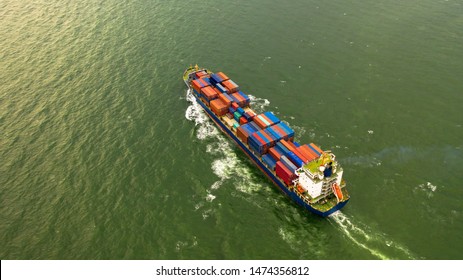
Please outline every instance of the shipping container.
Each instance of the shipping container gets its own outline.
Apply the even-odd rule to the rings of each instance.
[[[274,124],[280,123],[279,117],[278,119],[272,112],[265,112],[264,115],[272,122],[272,126]]]
[[[298,168],[302,167],[304,165],[304,161],[298,156],[293,152],[290,152],[286,154],[286,157]]]
[[[280,125],[279,127],[286,131],[288,134],[293,135],[290,138],[294,137],[294,130],[292,129],[286,124],[282,122],[280,122],[279,125]]]
[[[278,150],[276,146],[273,147],[269,149],[269,153],[267,154],[270,154],[275,160],[279,160],[282,155]]]
[[[239,120],[241,116],[241,114],[237,111],[235,111],[233,115],[234,115],[234,119],[237,121],[239,121]]]
[[[216,99],[218,95],[213,89],[211,86],[208,86],[201,89],[201,93],[209,102],[214,99]]]
[[[272,170],[274,170],[275,169],[276,161],[273,157],[268,154],[264,154],[262,157],[262,161]]]
[[[197,78],[195,79],[200,78],[207,75],[207,72],[205,71],[199,71],[195,73],[195,78]]]
[[[297,147],[300,147],[301,146],[298,142],[294,141],[293,140],[293,144]]]
[[[294,150],[293,146],[289,144],[289,142],[283,139],[280,141],[281,145],[282,143],[284,147],[285,146],[287,150],[292,151]]]
[[[211,74],[210,76],[210,80],[211,84],[215,85],[222,82],[223,80],[219,75],[215,74]]]
[[[311,161],[316,158],[311,154],[307,152],[304,148],[304,146],[302,146],[297,148],[298,152],[304,155],[308,160],[309,161]]]
[[[289,170],[293,173],[295,173],[297,169],[297,168],[286,156],[282,156],[281,155],[280,160],[288,169]]]
[[[256,132],[257,131],[261,130],[261,129],[254,121],[250,121],[249,124],[253,126]]]
[[[248,143],[248,139],[251,134],[255,132],[254,128],[248,124],[242,124],[237,130],[237,135],[244,143]]]
[[[228,98],[228,95],[224,94],[218,94],[218,98],[228,106],[226,107],[230,107],[231,105],[231,99]]]
[[[229,77],[222,72],[217,72],[216,74],[220,77],[221,77],[223,81],[229,80]]]
[[[236,83],[229,79],[230,80],[223,81],[222,84],[224,86],[231,92],[229,93],[233,93],[239,90],[239,87]]]
[[[224,115],[228,112],[228,108],[227,104],[223,103],[223,101],[219,99],[215,99],[210,102],[210,106],[213,112],[219,116],[223,116]]]
[[[241,91],[238,91],[237,94],[239,94],[244,100],[244,105],[243,107],[249,106],[250,102],[250,97]]]
[[[236,111],[239,107],[240,106],[236,103],[232,102],[231,107]]]
[[[295,175],[294,173],[291,173],[291,171],[287,169],[285,165],[280,161],[278,161],[275,166],[275,171],[277,176],[283,180],[287,185],[291,185],[292,184],[292,180],[294,180],[296,176]]]
[[[238,107],[236,111],[238,112],[243,116],[245,112],[243,108],[240,107],[239,109]]]
[[[206,87],[211,85],[202,78],[198,78],[200,79],[196,79],[191,82],[193,88],[198,92],[200,92],[202,88]]]
[[[311,143],[307,146],[310,146],[308,147],[312,149],[320,156],[322,153],[323,155],[323,152],[318,146],[313,143]]]
[[[239,120],[240,125],[242,125],[248,123],[248,122],[244,116],[241,116]]]
[[[220,84],[216,84],[215,87],[222,93],[226,93],[228,94],[229,92],[224,86],[219,83]]]
[[[289,152],[289,151],[281,142],[281,141],[277,143],[276,146],[277,147],[284,153],[282,154],[285,154]]]
[[[230,106],[228,109],[230,114],[232,115],[232,119],[233,117],[233,115],[236,110],[232,107],[234,106]]]
[[[319,157],[318,154],[316,154],[312,149],[311,150],[307,144],[306,145],[302,145],[301,147],[306,153],[310,155],[311,158],[315,159]]]

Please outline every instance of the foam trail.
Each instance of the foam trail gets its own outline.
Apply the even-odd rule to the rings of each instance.
[[[369,233],[370,231],[367,226],[364,225],[360,226],[355,224],[344,214],[340,211],[338,211],[329,216],[329,221],[334,224],[338,226],[343,233],[353,242],[357,245],[368,251],[373,255],[383,260],[391,259],[386,254],[377,248],[386,245],[386,246],[395,250],[399,253],[403,254],[410,259],[414,259],[414,257],[409,250],[398,244],[392,241],[386,239],[385,235],[379,234],[375,234]]]
[[[239,159],[227,140],[220,132],[215,125],[211,122],[206,114],[196,100],[190,88],[187,92],[186,98],[191,104],[187,109],[185,113],[186,120],[194,121],[197,128],[196,133],[196,137],[200,140],[215,139],[212,143],[207,144],[206,148],[206,152],[211,154],[216,155],[216,159],[212,162],[211,167],[213,173],[220,179],[215,182],[206,190],[207,194],[204,198],[209,203],[213,202],[217,197],[213,192],[221,187],[224,182],[232,178],[238,182],[235,185],[236,190],[246,193],[251,193],[257,190],[261,187],[256,181],[252,174],[251,170]],[[257,104],[262,107],[268,106],[269,101],[264,99],[257,99]],[[203,211],[203,218],[205,219],[213,213],[213,209],[208,209]],[[195,211],[207,205],[203,201],[195,205]]]

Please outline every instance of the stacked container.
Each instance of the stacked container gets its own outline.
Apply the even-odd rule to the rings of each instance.
[[[268,154],[266,154],[262,156],[262,159],[265,164],[272,170],[275,170],[276,161],[273,157]]]
[[[262,155],[263,154],[268,152],[268,149],[275,145],[275,141],[266,133],[263,131],[257,131],[251,135],[248,140],[248,144],[250,145],[253,150]]]
[[[280,161],[279,160],[276,164],[275,169],[277,176],[283,180],[287,185],[291,185],[292,182],[296,177],[295,173],[293,173]]]
[[[202,78],[198,78],[200,79],[196,79],[191,82],[193,89],[199,94],[202,88],[206,87],[207,86],[211,86],[209,85],[211,84]]]
[[[220,99],[215,99],[210,102],[210,106],[213,112],[219,116],[221,116],[225,115],[228,111],[228,106]]]
[[[218,97],[220,99],[226,104],[227,104],[227,107],[230,107],[231,105],[232,99],[228,96],[229,95],[225,93],[223,94],[219,94]]]
[[[227,80],[220,83],[231,93],[237,92],[239,90],[239,86],[234,82],[231,80]]]
[[[214,85],[216,86],[215,87],[222,93],[227,93],[227,94],[229,93],[227,89],[219,83],[218,83]]]
[[[208,86],[201,88],[201,95],[207,102],[209,105],[209,102],[217,98],[218,96],[218,95],[212,87]]]
[[[254,119],[255,122],[263,129],[269,127],[278,123],[280,123],[280,120],[270,112],[265,112],[265,113],[257,115]]]
[[[219,84],[224,81],[224,79],[218,75],[216,74],[212,74],[210,75],[210,79],[211,85],[212,83],[214,85]]]
[[[253,124],[248,123],[240,126],[237,130],[237,135],[244,143],[248,143],[248,139],[250,135],[257,131],[254,126],[251,125]]]

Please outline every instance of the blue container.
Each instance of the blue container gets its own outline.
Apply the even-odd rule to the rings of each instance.
[[[243,91],[238,91],[238,94],[242,96],[245,100],[245,105],[249,105],[250,104],[250,100],[249,96],[242,92]]]
[[[281,123],[280,122],[280,120],[271,112],[265,112],[264,114],[267,118],[271,120],[273,124]]]
[[[267,145],[271,145],[270,144],[273,140],[268,138],[268,137],[261,133],[263,132],[260,131],[258,131],[256,132],[263,141],[265,141],[266,146]]]
[[[279,141],[276,145],[283,153],[285,155],[289,152],[291,152],[280,142]]]
[[[276,162],[274,158],[269,154],[266,154],[262,156],[262,159],[265,164],[271,169],[274,170],[276,165]]]
[[[257,131],[261,130],[261,129],[254,121],[250,121],[249,123],[252,127],[253,125],[253,128]]]
[[[216,74],[212,74],[210,77],[210,81],[213,85],[217,85],[215,84],[222,82],[223,80],[221,77]]]
[[[301,145],[297,142],[293,141],[293,143],[296,147],[300,147]]]
[[[310,145],[305,145],[307,146],[319,156],[322,154],[319,152],[314,148]]]
[[[286,156],[296,167],[300,168],[304,164],[303,160],[300,159],[297,155],[290,151],[290,152],[287,153]]]
[[[275,141],[279,141],[284,137],[280,136],[280,134],[276,131],[274,130],[270,127],[265,130],[265,131],[270,134],[274,136],[275,137]]]
[[[281,155],[286,155],[286,154],[278,145],[278,144],[274,146],[275,150]]]
[[[297,169],[295,165],[285,156],[281,156],[280,159],[280,160],[285,166],[286,167],[293,173],[295,173],[296,169]]]
[[[215,84],[215,86],[221,93],[225,94],[227,93],[227,89],[222,85],[220,83],[216,83],[218,84]],[[229,99],[231,100],[230,97]]]
[[[232,109],[234,108],[230,106],[228,109],[229,109],[229,113],[231,113],[233,115],[235,111],[235,109]]]
[[[268,135],[272,138],[272,142],[274,142],[274,143],[278,141],[278,137],[277,137],[272,133],[267,129],[269,128],[265,129],[264,128],[264,132],[268,133],[266,134]]]
[[[289,126],[282,122],[278,123],[279,127],[288,133],[288,137],[294,137],[294,130],[292,130]]]
[[[243,108],[239,107],[238,109],[237,107],[237,113],[238,111],[241,115],[242,116],[245,112]]]
[[[229,95],[229,96],[233,101],[231,102],[234,102],[238,104],[240,104],[240,101],[233,96],[234,95]]]
[[[209,85],[211,85],[211,81],[210,78],[206,77],[202,77],[203,82],[204,81]]]
[[[248,138],[248,143],[251,148],[256,152],[261,155],[262,154],[265,152],[266,148],[263,144],[262,146],[259,141],[252,135]]]

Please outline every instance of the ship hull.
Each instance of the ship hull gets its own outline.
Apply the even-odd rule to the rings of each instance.
[[[346,205],[349,199],[340,202],[328,210],[323,212],[313,207],[308,203],[301,198],[297,194],[286,187],[283,182],[278,179],[275,175],[268,167],[263,164],[261,160],[244,144],[237,137],[207,106],[200,98],[198,93],[185,81],[185,82],[188,87],[192,92],[197,102],[203,109],[207,114],[226,135],[234,141],[237,145],[268,178],[285,194],[292,200],[312,213],[316,214],[320,216],[325,217],[337,211]]]

